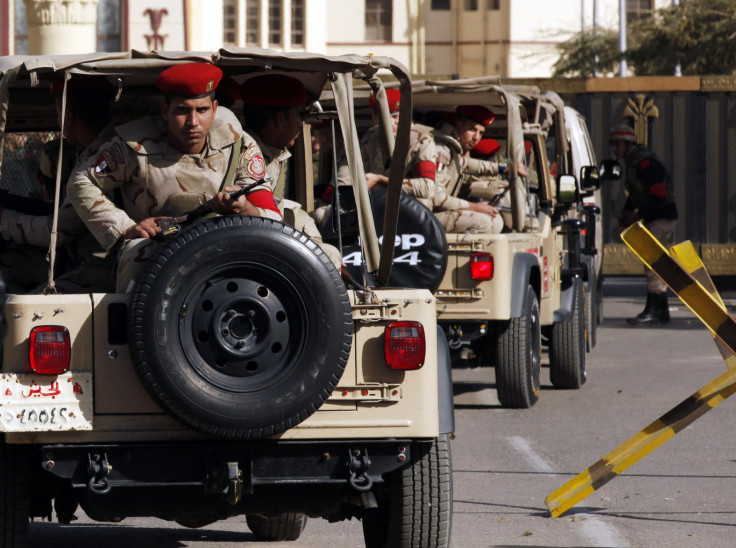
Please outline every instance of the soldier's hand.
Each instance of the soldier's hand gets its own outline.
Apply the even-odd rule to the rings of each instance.
[[[526,167],[523,163],[519,162],[517,165],[517,170],[519,175],[523,177],[524,177],[528,176],[528,172]]]
[[[498,209],[485,202],[469,202],[468,210],[484,213],[494,217],[500,213]]]
[[[371,190],[375,185],[380,184],[384,184],[384,185],[388,183],[388,177],[373,173],[366,173],[366,178],[368,190]]]
[[[158,217],[151,217],[147,218],[125,231],[122,237],[126,240],[141,238],[152,238],[158,235],[162,231],[158,224],[158,221],[167,217],[160,216]]]
[[[247,200],[247,196],[242,195],[235,199],[231,198],[229,193],[239,190],[239,186],[232,185],[225,188],[223,192],[218,193],[213,199],[212,204],[212,210],[216,213],[225,215],[230,214],[248,215],[255,216],[260,216],[258,209],[251,203]]]

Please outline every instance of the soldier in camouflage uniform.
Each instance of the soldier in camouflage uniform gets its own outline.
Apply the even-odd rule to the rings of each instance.
[[[433,134],[433,128],[419,124],[411,123],[410,144],[405,166],[405,178],[402,185],[402,193],[413,196],[431,210],[435,183],[436,168],[435,157],[435,146]],[[360,142],[366,177],[369,189],[373,188],[376,184],[387,185],[389,170],[388,159],[384,158],[380,140],[379,127],[375,125],[366,132]],[[391,116],[393,133],[396,134],[399,121],[400,91],[395,89],[387,89],[386,96]],[[374,123],[378,123],[377,112],[378,108],[374,95],[369,98],[369,104],[373,112]]]
[[[235,122],[216,118],[217,103],[213,94],[222,76],[220,68],[204,63],[187,63],[168,68],[159,75],[156,85],[165,95],[161,108],[162,117],[146,117],[115,128],[115,136],[100,147],[98,153],[72,176],[67,187],[68,196],[75,209],[92,233],[108,252],[117,251],[118,261],[116,291],[131,292],[135,277],[160,244],[152,239],[162,233],[158,221],[167,217],[182,215],[194,209],[202,202],[211,200],[214,213],[262,216],[282,220],[269,187],[259,185],[247,195],[234,199],[226,193],[266,177],[265,162],[259,147]],[[231,156],[239,148],[237,167],[232,186],[225,180]],[[122,207],[118,207],[104,195],[114,191],[120,194]]]
[[[500,173],[498,164],[469,157],[469,152],[479,143],[486,128],[496,118],[490,110],[480,106],[461,105],[456,108],[456,116],[450,133],[435,131],[435,137],[437,152],[437,176],[435,188],[433,210],[448,233],[463,233],[467,232],[497,234],[503,230],[503,221],[497,209],[484,201],[469,201],[457,196],[462,193],[468,193],[465,189],[470,176],[487,177],[497,177]]]
[[[307,100],[307,91],[301,81],[292,77],[274,74],[257,76],[245,81],[241,89],[246,133],[253,137],[263,153],[266,164],[266,171],[271,179],[284,222],[303,232],[320,245],[338,269],[342,266],[341,253],[333,246],[324,242],[315,222],[298,202],[283,197],[286,190],[288,159],[292,156],[288,148],[293,146],[302,129],[300,110]]]
[[[58,211],[57,226],[57,246],[67,253],[60,255],[56,270],[63,271],[54,279],[55,289],[63,293],[107,292],[113,289],[112,260],[106,258],[104,250],[87,229],[67,198],[63,199]],[[53,215],[36,215],[0,208],[0,222],[3,237],[12,240],[14,244],[0,256],[0,268],[11,292],[21,293],[38,290],[47,283],[49,264],[46,257],[51,239]],[[86,161],[112,134],[109,107],[112,90],[103,79],[92,83],[81,79],[68,81],[67,102],[64,121],[64,143],[61,181],[65,185],[75,163]],[[38,172],[38,178],[44,189],[44,198],[53,202],[59,152],[59,141],[51,140],[44,147]],[[51,90],[61,117],[61,94],[64,83],[55,83]]]

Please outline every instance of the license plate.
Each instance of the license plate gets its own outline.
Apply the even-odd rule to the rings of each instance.
[[[93,430],[93,413],[92,372],[69,372],[54,376],[30,374],[0,373],[0,431],[11,432],[32,432],[86,430]]]

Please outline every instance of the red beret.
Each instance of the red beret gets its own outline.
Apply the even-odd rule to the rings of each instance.
[[[471,154],[475,156],[487,156],[496,152],[500,149],[500,143],[494,139],[487,138],[485,139],[481,139],[477,145],[471,150]]]
[[[208,63],[186,63],[173,66],[163,71],[156,80],[156,86],[163,92],[194,98],[204,97],[216,89],[223,76],[222,70],[215,66]]]
[[[240,97],[240,87],[238,83],[232,78],[228,76],[224,76],[217,87],[217,92],[218,96],[221,95],[233,101],[237,101]]]
[[[461,105],[456,108],[457,115],[465,117],[479,124],[486,126],[490,125],[495,118],[494,112],[484,107],[475,105]]]
[[[397,89],[386,89],[386,96],[390,113],[398,112],[400,105],[400,91]],[[378,111],[378,106],[374,95],[371,95],[369,99],[369,104],[370,108],[374,111]]]
[[[241,97],[244,102],[252,105],[280,107],[291,107],[303,105],[307,99],[307,92],[303,83],[295,77],[278,74],[266,74],[246,80],[241,88]]]
[[[531,141],[529,140],[525,140],[524,142],[525,154],[527,155],[531,154],[533,147],[533,145]]]
[[[78,90],[82,90],[94,92],[102,92],[111,96],[114,94],[114,89],[107,79],[103,78],[72,78],[67,83],[67,91]],[[52,84],[50,92],[53,97],[63,92],[64,84],[64,80],[51,82]]]

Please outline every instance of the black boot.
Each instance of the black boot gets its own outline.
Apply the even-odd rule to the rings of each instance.
[[[634,318],[628,318],[627,323],[634,325],[656,325],[661,322],[662,312],[660,309],[662,300],[660,294],[647,293],[647,298],[644,310]],[[669,315],[668,310],[666,311],[667,317],[667,321],[669,321]],[[666,292],[664,295],[666,305]]]
[[[659,300],[659,319],[660,323],[669,323],[670,317],[668,302],[667,293],[656,294]]]

